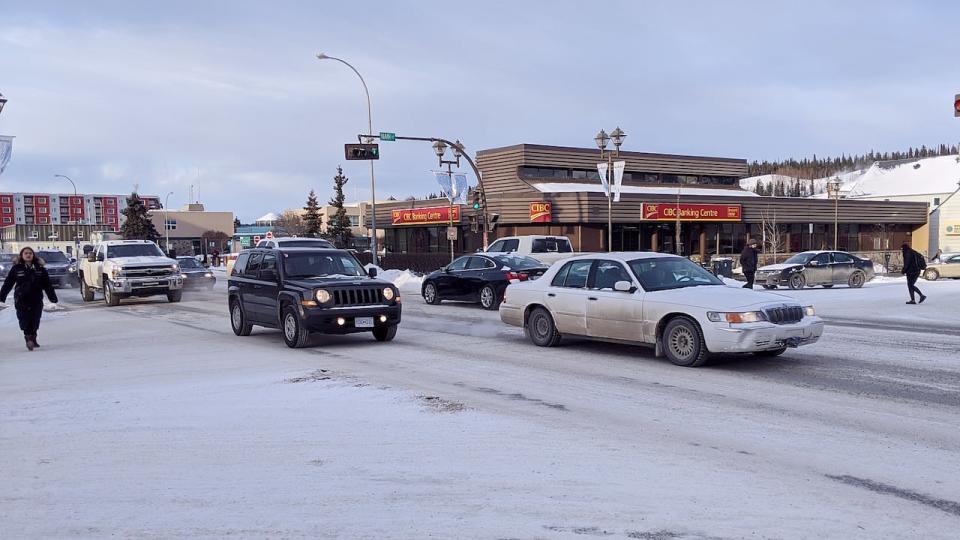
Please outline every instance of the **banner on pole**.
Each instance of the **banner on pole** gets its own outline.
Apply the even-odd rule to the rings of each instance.
[[[2,174],[12,155],[12,143],[14,137],[10,136],[4,136],[0,135],[0,174]]]
[[[622,182],[626,161],[618,161],[613,163],[614,178],[613,183],[614,202],[619,202]]]
[[[597,166],[604,192],[609,198],[610,194],[610,187],[608,181],[608,163],[598,163]]]
[[[468,189],[468,183],[466,174],[461,173],[457,173],[453,175],[452,188],[452,195],[451,202],[455,204],[458,203],[465,204],[467,203]]]

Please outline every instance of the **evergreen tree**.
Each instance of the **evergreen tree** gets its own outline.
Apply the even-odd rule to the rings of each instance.
[[[303,227],[305,236],[310,237],[319,237],[321,232],[321,218],[316,195],[314,190],[310,190],[302,218]]]
[[[327,203],[335,208],[333,215],[328,218],[327,229],[327,234],[334,242],[339,247],[344,248],[349,246],[349,242],[352,237],[352,232],[349,218],[343,205],[345,200],[344,191],[344,186],[348,182],[348,178],[343,175],[342,168],[338,166],[337,173],[334,179],[334,197]]]
[[[121,212],[125,219],[120,232],[124,239],[131,239],[157,241],[160,236],[148,214],[148,210],[139,195],[134,191],[126,200],[128,205]]]

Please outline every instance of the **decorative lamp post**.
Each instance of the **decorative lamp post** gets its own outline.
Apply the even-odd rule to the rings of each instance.
[[[445,160],[444,155],[449,145],[439,140],[434,142],[432,146],[439,160],[440,167],[447,166],[447,173],[450,179],[452,185],[454,181],[452,170],[453,164],[460,168],[460,159],[464,156],[463,145],[458,138],[455,143],[450,146],[454,157],[454,160]],[[449,203],[448,214],[450,231],[454,227],[453,216],[453,199],[452,192],[447,194]],[[450,246],[451,263],[455,257],[455,241],[448,231]]]
[[[595,135],[594,140],[600,150],[601,161],[605,156],[608,162],[607,173],[607,188],[606,193],[608,200],[608,252],[612,252],[612,241],[613,237],[612,228],[612,217],[613,183],[614,178],[613,167],[613,157],[619,157],[619,150],[627,134],[617,127],[609,135],[602,129]],[[613,152],[605,152],[608,144],[612,140],[615,148]]]
[[[63,178],[67,180],[72,185],[74,193],[74,199],[78,198],[78,194],[76,186],[73,180],[69,177],[65,175],[59,174],[55,174],[54,177],[57,178]],[[75,243],[74,250],[74,256],[78,258],[79,242],[79,230],[76,230],[74,236]],[[78,225],[80,224],[79,220],[72,220]],[[68,205],[68,208],[72,208],[72,205]],[[72,214],[70,217],[72,218]]]
[[[841,183],[839,178],[835,177],[827,182],[827,186],[828,197],[833,198],[835,203],[834,238],[833,249],[835,250],[839,249],[838,242],[838,204],[840,196],[840,191]]]

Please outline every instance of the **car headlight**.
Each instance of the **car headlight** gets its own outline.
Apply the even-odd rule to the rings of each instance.
[[[383,294],[383,298],[388,301],[392,301],[395,295],[394,290],[390,287],[385,287],[382,292]]]
[[[315,293],[315,297],[318,303],[322,303],[321,304],[329,302],[333,298],[330,292],[324,289],[318,289]]]
[[[205,272],[205,277],[213,277],[213,273],[209,272],[207,272],[206,274]]]
[[[115,279],[119,278],[121,274],[121,269],[116,267],[111,270],[111,276],[114,280]]]
[[[811,317],[817,315],[813,306],[805,306],[804,309],[804,315],[807,317]]]
[[[707,315],[708,320],[715,322],[740,323],[751,323],[760,322],[766,320],[765,316],[762,312],[756,311],[752,311],[748,312],[708,312]]]
[[[74,265],[72,265],[68,267],[68,271],[71,273],[75,273],[77,271],[77,267]],[[2,266],[0,266],[0,269],[2,269]]]
[[[173,264],[172,266],[171,264],[171,269],[175,272],[180,272],[181,268],[180,268],[179,264]]]

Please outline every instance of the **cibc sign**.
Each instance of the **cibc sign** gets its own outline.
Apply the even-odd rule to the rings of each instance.
[[[643,203],[641,212],[644,220],[653,221],[716,221],[737,222],[741,221],[742,215],[741,205],[693,204],[649,203]]]
[[[529,221],[532,223],[547,223],[552,222],[552,202],[532,202],[529,206]]]

